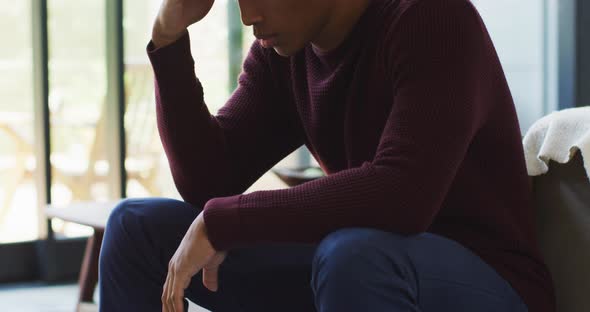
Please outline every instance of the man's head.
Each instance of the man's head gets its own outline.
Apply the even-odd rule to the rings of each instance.
[[[283,56],[289,56],[294,54],[310,42],[323,50],[329,50],[335,48],[346,36],[370,0],[238,0],[243,23],[248,26],[253,25],[254,33],[264,47],[273,47],[277,53]]]

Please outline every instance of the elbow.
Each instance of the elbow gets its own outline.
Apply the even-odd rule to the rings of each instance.
[[[368,212],[364,225],[405,236],[411,236],[427,232],[431,225],[433,220],[430,216],[432,215],[431,211],[427,209],[417,209],[416,206],[411,207],[407,205],[400,204],[396,199],[395,203],[388,201],[383,205],[384,202],[378,203],[373,203],[374,210],[372,212]]]
[[[192,181],[188,180],[180,173],[172,169],[172,176],[174,184],[178,193],[184,202],[188,203],[195,207],[203,207],[206,201],[206,198],[203,198],[202,194],[196,190],[200,189]]]
[[[380,209],[381,213],[374,213],[378,216],[377,220],[382,220],[383,227],[390,231],[406,236],[410,236],[420,234],[428,231],[432,224],[437,211],[437,205],[428,204],[420,200],[416,200],[416,196],[412,195],[404,190],[399,190],[394,192],[389,191],[387,196],[386,205]],[[405,196],[410,194],[410,198]]]
[[[183,201],[195,207],[203,207],[206,201],[205,199],[200,197],[193,189],[192,191],[187,187],[180,186],[183,184],[177,183],[175,182],[176,187],[179,194]]]
[[[372,197],[376,200],[374,207],[379,207],[375,214],[381,221],[384,227],[391,231],[407,236],[420,234],[428,231],[442,203],[441,197],[435,192],[427,192],[419,180],[413,180],[411,176],[404,173],[390,166],[374,165],[373,167],[379,180],[380,189],[379,195]]]

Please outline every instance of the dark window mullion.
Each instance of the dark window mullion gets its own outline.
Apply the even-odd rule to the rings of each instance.
[[[234,91],[237,86],[237,79],[241,71],[242,61],[243,34],[239,8],[237,1],[227,1],[228,44],[229,80],[228,84],[230,93]]]
[[[586,106],[590,105],[590,36],[588,32],[590,28],[590,2],[587,0],[578,0],[576,11],[577,15],[576,27],[577,27],[576,37],[577,47],[577,94],[577,106]]]
[[[41,239],[47,238],[53,240],[53,233],[50,224],[50,220],[44,218],[43,210],[45,206],[51,202],[51,194],[50,189],[51,185],[50,144],[49,109],[48,103],[49,85],[49,70],[48,65],[49,49],[48,45],[47,0],[32,0],[32,37],[33,59],[34,114],[34,150],[36,161],[36,166],[35,183],[37,191],[39,218],[39,235]]]
[[[576,69],[577,57],[576,34],[577,30],[576,23],[576,3],[580,0],[559,0],[559,18],[558,42],[559,46],[558,75],[558,105],[560,109],[575,107],[577,102],[576,93]]]
[[[587,31],[590,26],[590,5],[587,0],[559,0],[558,4],[559,10],[558,9],[559,29],[558,33],[559,51],[559,72],[558,76],[559,86],[558,104],[560,109],[590,105],[590,71],[590,37]]]
[[[124,124],[125,102],[124,75],[123,7],[123,0],[106,0],[106,37],[107,93],[105,105],[107,105],[106,112],[106,121],[105,134],[107,150],[107,156],[109,163],[109,193],[112,198],[122,198],[126,196],[126,173],[124,164],[125,160],[125,148],[126,150]]]

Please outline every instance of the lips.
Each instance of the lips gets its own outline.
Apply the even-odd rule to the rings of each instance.
[[[255,34],[255,36],[259,41],[261,45],[265,48],[269,48],[275,45],[276,43],[276,39],[277,35],[275,34],[263,35],[259,35]]]
[[[260,35],[255,34],[255,37],[258,39],[262,40],[266,40],[276,36],[276,34]]]

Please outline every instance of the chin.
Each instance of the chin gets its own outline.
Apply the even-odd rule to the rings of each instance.
[[[294,54],[289,51],[279,47],[274,47],[275,52],[279,55],[285,57],[289,57],[293,55]]]
[[[273,47],[273,48],[278,55],[285,57],[289,57],[294,55],[303,48],[303,47],[295,49],[295,48],[292,47],[278,46]]]

